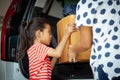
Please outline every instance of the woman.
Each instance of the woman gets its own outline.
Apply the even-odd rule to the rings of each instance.
[[[81,39],[82,40],[78,43],[74,45],[70,45],[69,50],[69,60],[70,62],[74,61],[75,62],[76,53],[85,51],[91,47],[92,47],[91,57],[90,58],[90,64],[93,72],[94,78],[96,80],[120,80],[120,42],[120,1],[118,0],[80,0],[78,4],[77,3],[76,14],[76,27],[78,27],[80,31]]]

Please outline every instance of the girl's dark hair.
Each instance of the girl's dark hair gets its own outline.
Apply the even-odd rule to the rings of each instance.
[[[21,23],[20,28],[19,36],[20,40],[18,52],[17,59],[19,60],[24,57],[24,56],[27,52],[27,50],[32,44],[33,46],[33,42],[35,38],[35,31],[37,30],[41,30],[42,32],[45,27],[44,24],[50,24],[49,21],[44,18],[39,17],[35,17],[33,18],[32,19],[28,24],[24,22]]]

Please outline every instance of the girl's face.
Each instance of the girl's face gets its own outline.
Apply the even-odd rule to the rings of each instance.
[[[42,32],[41,30],[41,37],[40,42],[46,45],[49,45],[51,41],[52,37],[51,32],[51,28],[49,24],[44,24],[45,28],[44,28]]]

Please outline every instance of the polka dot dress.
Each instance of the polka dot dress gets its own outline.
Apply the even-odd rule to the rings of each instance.
[[[82,26],[80,25],[87,26],[92,26],[93,34],[93,42],[91,56],[90,60],[90,64],[92,68],[95,80],[99,79],[98,78],[98,74],[97,69],[99,65],[101,65],[103,69],[103,70],[108,76],[109,80],[112,80],[112,78],[120,76],[120,0],[80,0],[77,6],[76,11],[76,26]]]

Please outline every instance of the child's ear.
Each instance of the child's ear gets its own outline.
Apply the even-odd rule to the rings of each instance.
[[[40,30],[37,30],[35,34],[36,36],[37,37],[41,37],[42,33]]]

